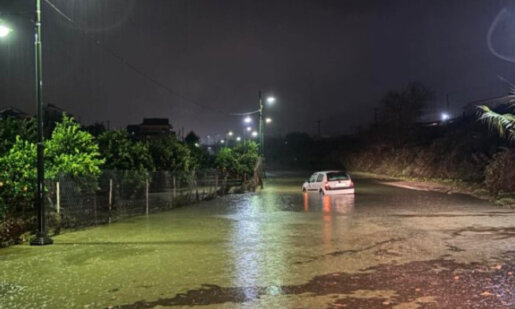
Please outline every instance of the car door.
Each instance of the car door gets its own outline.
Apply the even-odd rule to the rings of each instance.
[[[309,179],[308,184],[308,190],[310,191],[312,190],[316,190],[316,185],[315,187],[317,177],[317,173],[313,173]]]
[[[319,173],[316,180],[314,189],[318,191],[319,190],[322,188],[324,179],[324,175],[323,173]]]

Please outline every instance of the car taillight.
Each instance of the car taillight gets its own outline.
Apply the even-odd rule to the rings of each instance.
[[[354,187],[354,183],[351,179],[350,183],[350,187]]]
[[[328,190],[331,188],[329,184],[326,182],[324,185],[325,189]]]

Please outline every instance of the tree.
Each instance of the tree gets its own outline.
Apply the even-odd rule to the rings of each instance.
[[[221,172],[232,174],[236,176],[241,176],[244,174],[253,174],[256,163],[259,158],[258,151],[258,144],[252,141],[247,141],[236,146],[232,149],[228,147],[223,147],[217,152],[215,160],[215,165],[223,171]]]
[[[62,121],[56,125],[51,137],[45,144],[45,178],[54,180],[63,175],[70,176],[78,181],[77,190],[96,190],[98,177],[100,173],[100,166],[105,161],[100,158],[98,146],[94,141],[92,135],[84,131],[80,130],[80,126],[70,117],[64,115]],[[23,211],[27,207],[33,205],[36,179],[36,145],[30,141],[21,139],[19,135],[8,153],[0,158],[0,208],[9,207],[11,211],[15,211],[21,207]]]
[[[400,144],[410,135],[410,130],[423,113],[425,108],[433,97],[433,93],[423,85],[417,82],[412,82],[404,90],[400,91],[396,90],[390,91],[385,95],[381,101],[380,112],[381,116],[380,123],[380,130],[387,136],[393,136],[395,143]]]
[[[480,106],[482,113],[480,117],[480,120],[488,124],[490,128],[498,132],[501,137],[505,137],[511,142],[515,142],[515,115],[512,113],[499,113],[494,111],[486,106]],[[515,104],[512,103],[508,109],[515,109]]]
[[[46,142],[45,149],[45,159],[46,177],[50,179],[55,179],[61,174],[65,174],[70,176],[91,178],[91,180],[95,179],[101,174],[100,166],[105,162],[100,156],[98,144],[95,143],[94,138],[91,134],[85,131],[81,130],[80,126],[74,119],[63,114],[63,118],[61,122],[57,123],[50,139]]]
[[[36,123],[34,119],[35,118],[17,119],[10,117],[5,118],[7,119],[0,119],[0,155],[5,154],[8,152],[16,141],[18,135],[22,140],[26,140],[32,142],[36,142]]]
[[[127,131],[125,130],[121,130],[117,131],[107,131],[101,134],[97,139],[102,157],[105,159],[104,167],[108,169],[117,170],[134,170],[149,171],[154,169],[154,165],[148,147],[145,143],[131,140]]]
[[[241,173],[241,167],[238,161],[237,155],[233,151],[230,147],[222,147],[217,153],[215,159],[215,165],[224,173],[228,173],[232,174],[237,175]]]
[[[32,207],[35,195],[36,181],[36,144],[21,139],[18,135],[14,144],[5,156],[0,157],[0,217],[10,211],[24,210]]]
[[[195,145],[200,143],[200,137],[192,131],[190,131],[186,136],[184,140],[185,143],[189,145]]]
[[[247,141],[234,147],[234,152],[238,161],[240,167],[240,171],[247,174],[253,174],[255,166],[259,158],[258,149],[258,144],[253,141]]]
[[[186,172],[191,170],[191,165],[192,163],[190,150],[186,146],[182,144],[173,136],[167,136],[149,140],[148,145],[156,170],[169,171]]]

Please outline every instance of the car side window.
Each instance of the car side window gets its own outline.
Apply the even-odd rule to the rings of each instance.
[[[323,174],[319,174],[317,180],[317,182],[322,182],[323,180],[324,175]]]
[[[309,182],[311,183],[315,182],[316,178],[316,175],[318,174],[314,174],[310,177]]]

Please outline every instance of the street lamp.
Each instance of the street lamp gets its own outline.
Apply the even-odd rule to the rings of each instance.
[[[12,33],[12,29],[5,25],[0,25],[0,38],[2,38],[7,37],[10,33],[11,31]]]
[[[248,126],[247,128],[246,126],[246,131],[248,132],[252,131],[252,127]]]
[[[270,117],[266,118],[265,122],[267,123],[271,123],[272,122],[272,118],[268,118]]]
[[[275,97],[268,97],[267,99],[267,103],[271,104],[275,103],[276,100]]]
[[[253,131],[252,133],[252,137],[257,137],[258,136],[258,132],[257,131]]]
[[[248,116],[244,118],[244,123],[248,124],[252,122],[252,118],[249,116]]]
[[[449,114],[444,112],[444,113],[441,114],[441,121],[445,122],[446,121],[450,119],[450,115]]]
[[[48,245],[53,243],[52,239],[48,237],[46,229],[46,224],[44,198],[44,148],[43,125],[43,103],[42,96],[43,86],[42,63],[42,51],[41,28],[42,21],[41,18],[41,0],[36,0],[36,7],[34,19],[35,55],[35,74],[36,84],[35,93],[37,108],[36,121],[37,119],[37,181],[35,202],[35,206],[37,213],[37,229],[36,236],[30,242],[31,245]],[[0,39],[8,36],[13,30],[3,24],[0,27]]]
[[[241,137],[239,135],[236,139],[237,142],[240,142],[241,141]]]
[[[231,131],[229,131],[228,134],[228,136],[232,137],[234,133]]]

